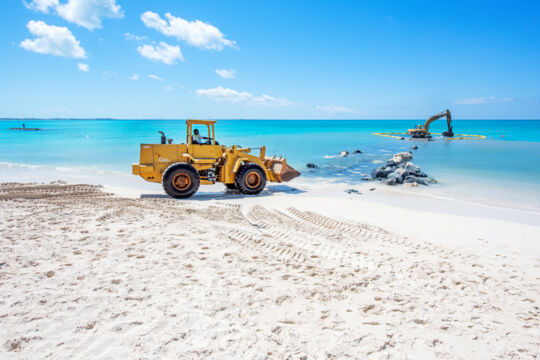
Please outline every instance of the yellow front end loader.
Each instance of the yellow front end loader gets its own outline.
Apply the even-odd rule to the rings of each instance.
[[[167,140],[165,134],[161,132],[161,144],[140,144],[140,163],[132,165],[132,173],[150,182],[161,182],[166,193],[173,198],[187,198],[193,195],[198,189],[200,184],[214,184],[218,182],[224,183],[228,189],[238,189],[242,194],[253,195],[260,193],[265,187],[267,181],[274,182],[287,182],[300,175],[298,171],[289,166],[284,158],[269,157],[265,156],[265,147],[261,145],[258,157],[250,153],[254,149],[220,145],[215,139],[215,120],[186,120],[186,144],[172,144],[172,140]],[[198,135],[198,131],[193,130],[193,125],[199,125],[208,129],[208,136]]]

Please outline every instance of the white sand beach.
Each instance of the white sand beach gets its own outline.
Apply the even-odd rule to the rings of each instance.
[[[2,0],[1,4],[0,159],[0,360],[394,360],[540,360],[540,1],[278,1]]]
[[[531,359],[540,356],[539,307],[540,296],[539,213],[497,208],[405,192],[369,191],[369,185],[360,188],[362,195],[343,195],[343,191],[294,191],[272,186],[260,196],[221,195],[222,186],[211,186],[190,200],[178,201],[163,196],[158,186],[142,190],[86,185],[6,183],[0,187],[0,323],[0,357],[4,359],[139,358],[372,359]]]

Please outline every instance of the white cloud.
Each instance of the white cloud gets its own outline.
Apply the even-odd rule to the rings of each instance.
[[[174,91],[174,86],[170,85],[167,85],[163,86],[163,89],[168,92],[170,92]]]
[[[90,30],[97,28],[101,28],[103,18],[122,18],[124,14],[120,6],[116,4],[116,0],[69,0],[65,3],[60,3],[59,0],[33,0],[30,2],[25,2],[26,7],[33,10],[48,13],[50,9],[55,10],[58,15],[67,21],[84,27]]]
[[[28,8],[32,10],[41,12],[45,13],[49,13],[49,8],[56,8],[59,4],[58,0],[33,0],[29,2],[23,1],[24,5]]]
[[[140,75],[138,74],[134,74],[128,79],[135,81],[137,81],[139,79]]]
[[[179,46],[173,46],[161,41],[160,41],[158,46],[150,45],[144,45],[137,47],[137,50],[142,56],[155,61],[160,61],[168,65],[175,64],[178,59],[183,61],[183,57]]]
[[[50,26],[42,21],[36,21],[30,20],[27,25],[28,30],[37,38],[33,39],[26,39],[20,43],[20,46],[26,50],[44,54],[49,54],[57,56],[61,56],[77,58],[85,58],[86,56],[85,50],[80,45],[80,44],[67,27]]]
[[[59,15],[63,18],[68,21],[87,28],[90,30],[97,28],[101,28],[101,22],[103,18],[121,18],[124,16],[121,7],[117,5],[115,0],[70,0],[65,4],[59,5],[56,9]]]
[[[153,74],[149,74],[147,77],[153,80],[160,81],[164,81],[164,79],[158,76]]]
[[[80,71],[87,72],[89,71],[89,65],[84,63],[78,63],[77,66]]]
[[[502,98],[492,97],[489,97],[485,98],[470,98],[462,99],[454,101],[455,104],[470,105],[492,104],[495,103],[506,103],[515,101],[515,98],[508,97]]]
[[[214,71],[221,77],[225,79],[231,79],[235,77],[235,70],[231,69],[230,70],[224,69],[218,69]]]
[[[348,114],[355,113],[355,111],[351,109],[345,107],[333,105],[329,105],[327,106],[316,106],[316,109],[323,112],[330,114]]]
[[[128,32],[127,31],[124,35],[124,36],[127,40],[131,40],[140,41],[145,40],[148,38],[145,36],[139,36],[132,34]]]
[[[232,89],[220,87],[208,89],[200,89],[196,90],[196,94],[203,96],[219,101],[223,101],[235,103],[240,103],[250,105],[271,105],[284,106],[294,104],[290,101],[282,98],[277,98],[267,95],[255,96],[247,92],[240,92]]]
[[[141,15],[141,19],[146,26],[154,29],[167,36],[171,36],[175,37],[179,40],[186,41],[189,45],[201,48],[221,51],[225,47],[236,47],[235,42],[225,39],[224,35],[219,29],[212,25],[198,20],[190,21],[174,16],[169,13],[164,14],[167,20],[163,19],[155,12],[147,11]]]

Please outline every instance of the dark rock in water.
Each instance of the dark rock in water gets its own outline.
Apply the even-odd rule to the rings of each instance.
[[[418,146],[417,145],[413,145],[411,148],[411,149],[416,150],[418,149]]]
[[[354,189],[349,189],[345,190],[346,193],[351,194],[361,195],[361,194],[358,190]]]
[[[401,152],[403,153],[398,153],[393,155],[392,159],[388,161],[392,161],[396,164],[400,164],[402,162],[406,162],[412,159],[412,153],[408,152]]]
[[[415,176],[412,176],[410,175],[406,177],[403,182],[406,183],[413,183],[417,182],[417,180]]]
[[[347,151],[342,151],[340,154],[341,157],[345,157],[349,155],[349,152]]]
[[[306,166],[307,168],[316,169],[319,167],[315,164],[313,163],[307,163]]]
[[[385,180],[384,179],[383,184],[390,185],[395,185],[397,184],[397,180],[394,178],[389,178]]]
[[[396,169],[396,170],[388,175],[387,179],[392,179],[392,178],[396,180],[396,183],[400,184],[403,183],[403,178],[405,173],[404,169]]]
[[[393,173],[393,169],[389,167],[382,166],[372,170],[371,174],[372,178],[386,178],[392,171]]]
[[[436,183],[436,180],[427,176],[427,174],[421,171],[420,167],[409,161],[413,159],[412,151],[394,154],[392,158],[386,162],[386,166],[381,166],[372,170],[372,178],[381,180],[383,184],[392,185],[407,183],[413,186],[418,186],[418,184],[427,185],[430,183]]]
[[[403,137],[399,138],[402,140],[405,140],[405,138]]]
[[[373,191],[377,188],[370,188],[369,191]]]
[[[396,174],[397,176],[404,177],[407,175],[407,170],[403,168],[398,168],[394,170],[392,174]],[[389,177],[391,175],[390,173]]]
[[[383,169],[383,177],[385,177],[385,178],[391,173],[396,170],[395,169],[397,168],[388,166]]]
[[[371,174],[372,178],[376,179],[379,178],[385,178],[396,169],[392,168],[394,167],[382,166],[372,170]]]
[[[422,178],[420,178],[410,175],[405,178],[404,183],[415,183],[423,185],[428,185],[428,183]]]
[[[362,153],[362,151],[357,149],[353,151],[353,154],[357,154]]]
[[[411,162],[410,161],[406,163],[404,167],[407,172],[417,174],[415,173],[419,173],[421,171],[420,168]]]
[[[383,168],[381,167],[377,167],[379,168],[374,168],[371,172],[371,174],[372,178],[376,179],[382,177],[382,172]]]

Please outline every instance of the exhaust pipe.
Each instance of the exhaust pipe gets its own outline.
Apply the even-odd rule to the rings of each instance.
[[[167,143],[167,139],[164,132],[162,131],[158,131],[161,135],[161,144],[165,144]]]

